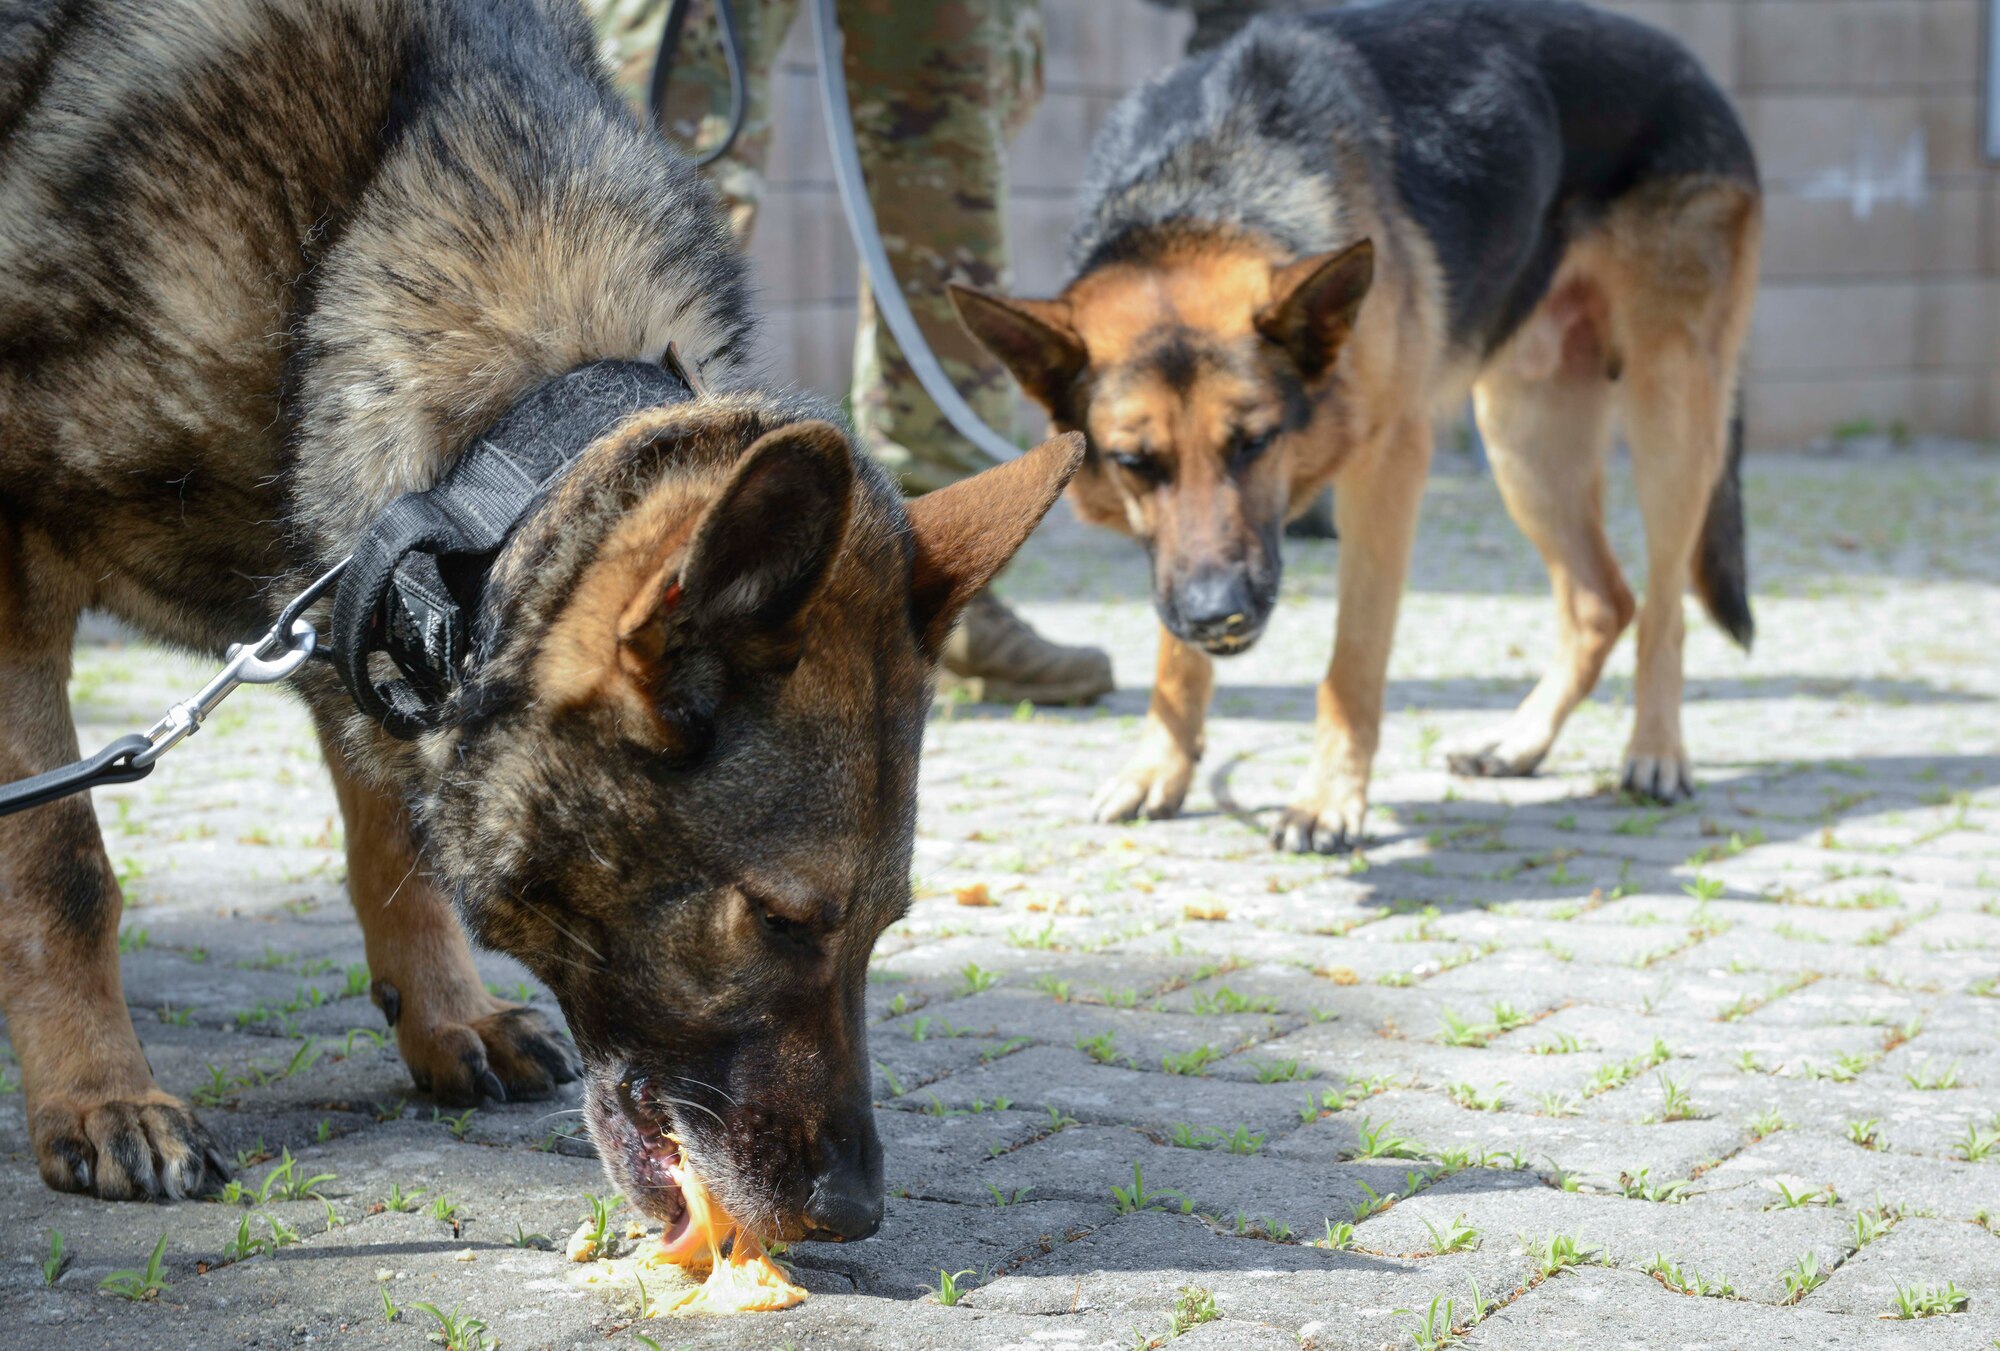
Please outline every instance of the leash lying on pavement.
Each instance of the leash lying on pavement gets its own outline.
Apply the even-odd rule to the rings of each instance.
[[[94,788],[144,779],[164,753],[195,732],[229,694],[242,684],[274,684],[292,677],[315,655],[332,661],[358,707],[399,739],[412,739],[441,724],[443,702],[477,645],[470,623],[487,570],[517,523],[582,451],[632,412],[697,399],[704,389],[670,344],[661,363],[604,360],[578,367],[527,393],[471,444],[432,488],[399,496],[365,528],[356,548],[288,602],[269,631],[255,643],[230,645],[223,668],[190,698],[174,705],[146,733],[123,736],[86,759],[0,787],[0,817]],[[336,586],[331,648],[304,613]],[[370,671],[370,657],[384,652],[401,675],[381,682]]]

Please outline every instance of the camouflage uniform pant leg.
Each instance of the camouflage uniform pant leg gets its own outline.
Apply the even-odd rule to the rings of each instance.
[[[979,416],[1005,435],[1012,421],[1015,397],[1009,377],[959,326],[944,290],[947,281],[1006,289],[1010,280],[1004,221],[1006,190],[1005,144],[1032,113],[1040,98],[1042,45],[1039,0],[839,0],[849,97],[855,117],[857,146],[886,251],[914,316],[948,374]],[[860,438],[911,491],[928,491],[985,468],[984,456],[958,436],[922,389],[874,306],[865,277],[861,281],[851,407]],[[772,135],[770,75],[799,0],[735,0],[733,11],[743,37],[747,100],[746,122],[732,153],[710,169],[730,208],[739,239],[746,242],[764,191],[763,171]],[[728,79],[713,9],[702,2],[691,11],[675,62],[667,106],[669,132],[695,148],[714,143],[726,123]],[[595,18],[621,85],[642,109],[668,0],[583,0]]]
[[[1004,216],[1007,195],[1006,142],[1031,114],[1040,97],[1042,45],[1039,0],[840,0],[847,83],[855,117],[857,145],[886,251],[908,305],[940,362],[974,411],[1003,435],[1010,433],[1015,397],[1011,380],[958,323],[944,288],[949,281],[1005,290],[1010,283]],[[921,387],[879,314],[863,277],[852,392],[853,417],[863,442],[914,493],[942,487],[986,466],[984,455],[957,434]]]
[[[723,197],[739,244],[746,245],[765,191],[764,172],[773,135],[772,75],[777,54],[796,15],[799,0],[732,0],[732,12],[743,50],[746,112],[741,131],[730,152],[707,170]],[[664,119],[669,135],[694,154],[720,142],[728,123],[730,80],[712,0],[696,0],[689,12],[672,68]],[[670,0],[582,0],[598,28],[604,53],[618,84],[643,120],[649,84]]]

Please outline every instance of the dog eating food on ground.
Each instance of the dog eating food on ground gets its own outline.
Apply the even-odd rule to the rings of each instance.
[[[807,1296],[770,1257],[761,1240],[741,1228],[716,1201],[686,1158],[668,1167],[684,1198],[684,1215],[662,1234],[657,1244],[648,1243],[631,1259],[608,1261],[584,1274],[584,1283],[642,1286],[647,1273],[673,1269],[689,1275],[708,1273],[698,1286],[645,1299],[650,1311],[671,1314],[725,1314],[786,1309],[806,1300]],[[588,1223],[572,1240],[567,1254],[573,1262],[592,1263],[603,1255]],[[667,1142],[677,1150],[681,1141],[669,1135]]]
[[[196,0],[170,5],[18,0],[0,13],[0,684],[0,776],[18,779],[76,755],[64,683],[78,614],[104,608],[155,638],[209,652],[268,627],[287,597],[353,554],[332,607],[336,662],[308,664],[300,683],[336,782],[375,998],[419,1087],[446,1102],[538,1097],[583,1074],[586,1119],[609,1174],[644,1214],[670,1227],[688,1215],[692,1160],[724,1213],[767,1239],[867,1235],[883,1205],[861,997],[874,939],[908,904],[916,771],[932,668],[957,612],[1010,558],[1073,473],[1082,446],[1068,438],[910,505],[814,399],[755,392],[739,366],[751,334],[743,272],[710,190],[691,167],[631,121],[601,72],[589,26],[572,0]],[[120,991],[118,890],[88,801],[75,797],[0,820],[0,998],[21,1064],[31,1144],[48,1185],[112,1199],[199,1195],[225,1176],[223,1156],[189,1108],[156,1084]],[[466,932],[524,962],[560,1000],[575,1046],[537,1013],[487,992]]]
[[[1562,0],[1409,0],[1258,23],[1223,48],[1180,65],[1124,101],[1095,145],[1072,244],[1073,279],[1055,300],[1026,301],[955,290],[961,318],[1062,428],[1086,431],[1090,449],[1070,492],[1085,519],[1136,535],[1148,549],[1161,628],[1157,676],[1140,750],[1092,804],[1102,821],[1177,813],[1200,758],[1215,657],[1243,651],[1259,637],[1277,599],[1280,526],[1334,482],[1341,544],[1335,653],[1318,693],[1312,760],[1272,834],[1279,847],[1332,853],[1362,839],[1391,645],[1439,410],[1459,406],[1469,388],[1506,506],[1546,561],[1558,607],[1559,651],[1544,677],[1506,725],[1453,751],[1454,770],[1487,776],[1532,774],[1636,611],[1602,525],[1603,460],[1614,416],[1624,421],[1645,525],[1648,564],[1625,787],[1670,802],[1693,792],[1680,726],[1684,592],[1690,578],[1716,622],[1746,647],[1751,636],[1739,487],[1740,433],[1729,415],[1757,272],[1762,206],[1751,147],[1724,97],[1680,44],[1641,23]]]

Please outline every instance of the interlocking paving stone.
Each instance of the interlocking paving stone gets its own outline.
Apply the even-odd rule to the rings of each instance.
[[[1648,1276],[1622,1271],[1579,1268],[1565,1273],[1485,1319],[1463,1343],[1467,1351],[1799,1351],[1819,1347],[1851,1351],[1976,1351],[2000,1333],[2000,1319],[1989,1315],[1901,1322],[1739,1301],[1691,1297],[1669,1291]]]
[[[1722,1204],[1759,1210],[1778,1202],[1780,1182],[1795,1193],[1831,1187],[1848,1207],[1871,1207],[1878,1203],[1944,1217],[1971,1220],[1982,1212],[2000,1217],[2000,1169],[1948,1158],[1925,1157],[1857,1146],[1844,1136],[1787,1130],[1764,1139],[1700,1178],[1699,1189]]]
[[[1264,1321],[1288,1319],[1294,1329],[1317,1318],[1328,1323],[1318,1342],[1328,1348],[1371,1348],[1398,1337],[1394,1307],[1426,1302],[1436,1290],[1464,1289],[1475,1279],[1485,1291],[1511,1290],[1527,1274],[1526,1258],[1502,1249],[1423,1259],[1390,1258],[1217,1235],[1197,1218],[1144,1214],[1128,1216],[1052,1253],[1047,1259],[1002,1277],[967,1298],[976,1307],[1048,1315],[1074,1310],[1113,1310],[1135,1320],[1142,1331],[1159,1332],[1176,1291],[1194,1283],[1213,1293],[1224,1317]]]
[[[1850,1314],[1879,1315],[1891,1310],[1900,1291],[1944,1291],[1953,1286],[1966,1297],[1967,1306],[1989,1316],[2000,1307],[2000,1237],[1968,1224],[1928,1218],[1908,1218],[1845,1260],[1824,1285],[1801,1300],[1803,1307]]]
[[[1479,1231],[1481,1244],[1513,1244],[1519,1236],[1571,1235],[1603,1248],[1605,1258],[1623,1268],[1643,1269],[1658,1256],[1719,1283],[1726,1281],[1745,1298],[1775,1303],[1786,1295],[1781,1273],[1801,1254],[1811,1253],[1829,1269],[1849,1251],[1847,1219],[1820,1207],[1731,1216],[1722,1226],[1708,1209],[1695,1203],[1666,1204],[1622,1197],[1560,1192],[1519,1174],[1478,1170],[1453,1176],[1357,1227],[1357,1246],[1388,1253],[1421,1253],[1436,1247],[1432,1228],[1449,1233],[1456,1221]]]
[[[1208,754],[1180,820],[1110,828],[1083,820],[1090,790],[1132,746],[1156,627],[1132,546],[1059,519],[1042,532],[1002,588],[1050,634],[1107,643],[1129,686],[1089,711],[940,706],[928,733],[911,913],[879,941],[867,1003],[889,1201],[876,1238],[794,1251],[807,1305],[758,1319],[632,1326],[636,1291],[578,1287],[557,1245],[606,1185],[566,1101],[442,1113],[414,1089],[363,988],[363,954],[345,902],[339,820],[305,718],[274,692],[243,692],[149,780],[100,793],[95,806],[127,897],[124,988],[158,1079],[199,1109],[254,1192],[288,1149],[325,1199],[136,1208],[47,1193],[35,1175],[12,1056],[0,1068],[0,1344],[57,1348],[420,1347],[431,1324],[418,1301],[484,1318],[506,1348],[791,1346],[807,1351],[1122,1351],[1167,1338],[1178,1300],[1218,1311],[1172,1343],[1196,1351],[1406,1347],[1432,1299],[1453,1300],[1473,1351],[1985,1349],[2000,1329],[2000,666],[2000,479],[1991,460],[1937,451],[1898,458],[1754,460],[1747,473],[1760,645],[1741,657],[1690,604],[1686,727],[1704,792],[1670,810],[1622,801],[1607,790],[1631,716],[1632,643],[1622,645],[1536,779],[1480,782],[1446,774],[1441,746],[1507,715],[1555,640],[1544,577],[1484,478],[1445,465],[1431,487],[1390,677],[1371,840],[1359,859],[1273,855],[1263,835],[1303,764],[1332,628],[1334,546],[1291,547],[1281,614],[1256,650],[1221,666]],[[80,648],[72,693],[86,747],[147,723],[206,678],[205,663],[116,643]],[[168,1291],[137,1305],[94,1292],[104,1273],[138,1266],[163,1231]],[[1564,1233],[1604,1247],[1609,1262],[1538,1278],[1522,1243]],[[1961,1314],[1887,1320],[1894,1287],[1951,1283],[1969,1300]],[[1688,1297],[1644,1272],[1656,1254],[1741,1296]],[[485,979],[554,1007],[514,961],[483,953]],[[1828,1279],[1793,1305],[1783,1275],[1809,1252]],[[1611,538],[1636,543],[1636,511],[1614,472]],[[297,1234],[274,1252],[231,1260],[242,1220],[250,1238]],[[51,1288],[39,1267],[57,1229],[71,1261]],[[1461,1216],[1477,1246],[1437,1257],[1429,1251]],[[957,1308],[936,1303],[938,1272],[967,1272]],[[1146,1209],[1114,1203],[1140,1166]],[[1684,1181],[1677,1204],[1624,1194]],[[420,1193],[408,1214],[380,1209],[394,1188]]]

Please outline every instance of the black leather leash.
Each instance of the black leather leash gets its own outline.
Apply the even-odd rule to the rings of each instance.
[[[355,550],[286,604],[271,630],[253,645],[231,645],[225,667],[192,697],[175,705],[146,733],[123,736],[88,758],[0,787],[0,816],[30,809],[98,786],[144,779],[164,752],[195,732],[219,703],[240,684],[274,683],[292,677],[314,654],[330,658],[356,704],[398,738],[411,739],[442,724],[444,704],[472,655],[471,626],[488,569],[514,528],[581,452],[633,413],[698,397],[703,389],[671,345],[662,364],[609,359],[585,365],[548,381],[521,399],[467,449],[434,487],[397,498],[365,529]],[[303,613],[334,588],[331,652]],[[369,668],[380,652],[399,674],[380,680]]]
[[[132,782],[146,777],[152,771],[153,763],[135,764],[134,757],[150,748],[153,743],[144,734],[127,734],[83,760],[0,787],[0,816],[26,810],[105,784]]]

